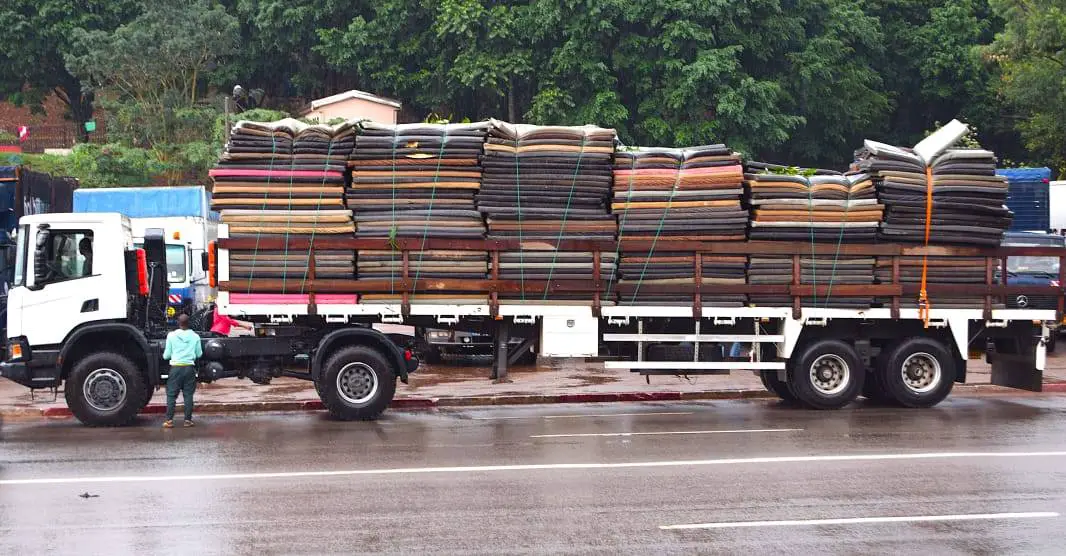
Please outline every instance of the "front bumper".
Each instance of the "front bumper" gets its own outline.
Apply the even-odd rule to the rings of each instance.
[[[60,370],[54,366],[32,366],[25,362],[2,362],[0,366],[0,376],[23,386],[31,388],[50,388],[60,385]]]

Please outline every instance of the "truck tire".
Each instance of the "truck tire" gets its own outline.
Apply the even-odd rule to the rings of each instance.
[[[847,343],[837,340],[819,340],[806,347],[788,366],[788,386],[791,392],[799,402],[813,409],[839,409],[851,403],[862,391],[866,372],[854,348]]]
[[[1046,345],[1046,354],[1052,354],[1055,352],[1057,341],[1058,331],[1056,330],[1050,333],[1048,341]]]
[[[941,342],[923,337],[913,337],[903,340],[891,349],[879,370],[878,380],[888,398],[893,402],[905,407],[916,408],[932,407],[947,397],[953,388],[956,375],[955,361],[948,349]]]
[[[321,400],[333,418],[344,420],[372,420],[377,418],[386,408],[394,397],[396,386],[396,374],[386,359],[378,350],[365,346],[352,346],[339,349],[327,361],[316,384]]]
[[[760,378],[765,388],[770,392],[776,395],[783,401],[789,403],[796,403],[797,399],[789,388],[787,382],[780,380],[776,371],[760,371]]]
[[[67,405],[75,417],[84,424],[91,426],[123,426],[131,423],[143,407],[149,394],[142,375],[133,362],[122,354],[111,352],[101,352],[88,355],[75,364],[66,380],[64,392]]]

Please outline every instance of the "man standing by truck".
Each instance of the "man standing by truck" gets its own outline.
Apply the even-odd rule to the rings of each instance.
[[[170,332],[167,337],[163,356],[170,364],[166,388],[167,398],[166,419],[163,424],[163,428],[172,428],[178,391],[182,391],[184,410],[184,427],[192,427],[193,397],[197,382],[195,362],[203,355],[200,336],[189,328],[189,315],[182,314],[177,319],[178,329]]]

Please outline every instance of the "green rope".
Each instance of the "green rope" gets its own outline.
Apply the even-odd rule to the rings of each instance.
[[[319,221],[316,217],[311,229],[311,236],[309,240],[308,257],[305,268],[304,275],[301,282],[300,292],[301,296],[305,291],[307,279],[314,256],[314,241]],[[334,138],[332,134],[331,135],[324,166],[324,173],[320,185],[320,190],[318,200],[318,210],[322,210],[322,201],[324,197],[326,182],[328,178],[329,167],[332,157]],[[286,261],[287,257],[288,242],[286,239]],[[291,220],[291,210],[290,208],[290,222]],[[286,230],[286,238],[288,234],[288,230]]]
[[[628,216],[629,209],[627,205],[627,208],[623,210],[622,215],[618,229],[618,235],[616,243],[615,260],[616,270],[620,267],[620,260],[622,232],[625,223]],[[630,173],[627,194],[625,199],[627,204],[633,200],[632,195],[635,178],[635,170],[636,158],[634,155],[631,159]],[[605,299],[609,299],[615,280],[609,280],[608,287],[605,295]]]
[[[440,180],[439,172],[440,174],[448,133],[447,123],[443,125],[444,132],[441,140],[441,144],[438,155],[433,184],[431,191],[431,197],[424,225],[422,240],[420,245],[418,265],[414,282],[416,287],[420,277],[422,265],[425,253],[425,247],[433,211],[437,190],[437,185]],[[415,292],[417,288],[412,288],[412,296]]]
[[[396,154],[398,139],[398,131],[395,125],[392,129],[392,152],[391,177],[392,181],[391,194],[392,198],[391,205],[390,244],[396,242],[396,191],[397,177]],[[390,248],[390,295],[395,295],[396,265],[397,267],[397,250],[394,248]],[[400,255],[400,261],[402,261],[402,252]]]
[[[562,240],[567,222],[574,192],[576,188],[576,183],[579,176],[585,148],[588,140],[588,135],[587,130],[583,130],[582,142],[574,172],[571,185],[563,215],[562,221],[557,238],[552,260],[542,296],[542,300],[546,300],[548,295],[559,251],[558,245]]]
[[[519,274],[521,293],[521,300],[525,302],[526,294],[524,286],[525,278],[524,253],[523,244],[523,224],[521,202],[520,171],[520,159],[518,149],[521,143],[520,135],[516,127],[515,134],[515,149],[514,153],[515,171],[516,201],[517,211],[519,247],[518,251],[519,257]]]
[[[277,152],[275,129],[271,131],[271,137],[272,148],[266,183],[265,182],[262,208],[262,212],[259,223],[261,228],[266,221],[266,215],[267,203],[269,196],[268,188],[272,179],[272,173]],[[246,289],[246,293],[251,294],[251,290],[255,272],[257,259],[262,232],[261,229],[256,231],[256,243],[251,264],[248,284]]]
[[[809,226],[811,242],[812,284],[812,299],[813,307],[817,309],[818,300],[816,288],[817,288],[817,271],[818,261],[816,253],[815,234],[815,229],[813,215],[813,188],[808,177],[802,177],[806,183],[808,192],[808,202]],[[802,260],[800,266],[800,282],[802,285]]]
[[[289,179],[287,215],[286,226],[284,234],[284,248],[282,256],[282,285],[281,290],[283,294],[287,292],[288,247],[289,233],[289,228],[292,222],[293,202],[293,195],[294,175],[296,163],[295,152],[295,143],[296,139],[294,135],[293,151],[290,157]],[[308,255],[310,258],[310,248]]]
[[[829,308],[831,294],[835,279],[835,273],[840,254],[843,239],[848,216],[850,209],[850,205],[852,190],[850,181],[845,178],[849,183],[847,196],[845,204],[844,218],[840,226],[835,254],[829,282],[825,304],[825,308]]]
[[[675,181],[670,191],[670,195],[657,227],[656,233],[643,266],[631,299],[630,304],[632,305],[636,303],[638,294],[658,241],[665,223],[667,216],[672,204],[680,183],[682,174],[682,169],[687,160],[687,153],[682,150],[682,155],[678,165]]]

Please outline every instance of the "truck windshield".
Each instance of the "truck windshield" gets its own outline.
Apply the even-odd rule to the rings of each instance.
[[[1025,256],[1018,256],[1014,257],[1008,257],[1008,271],[1012,273],[1027,274],[1043,274],[1045,273],[1057,276],[1059,271],[1059,259],[1055,257]]]
[[[170,284],[185,282],[187,274],[186,250],[184,246],[179,245],[167,244],[166,249],[167,279]],[[143,248],[143,243],[139,242],[134,244],[139,249]]]
[[[29,237],[29,226],[20,226],[17,232],[16,243],[17,243],[15,259],[14,274],[12,282],[12,286],[22,286],[25,282],[25,271]]]
[[[172,283],[184,282],[186,277],[186,250],[184,246],[178,245],[166,245],[166,260],[168,277],[168,281]]]

